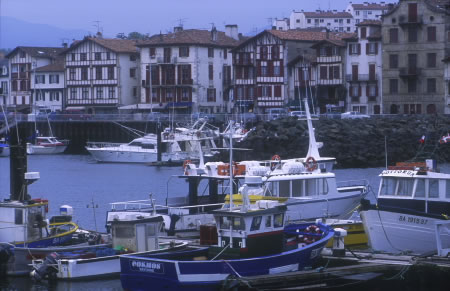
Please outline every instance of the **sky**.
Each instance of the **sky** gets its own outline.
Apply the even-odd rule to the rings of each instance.
[[[134,31],[151,34],[165,33],[182,23],[185,28],[210,29],[213,23],[219,30],[223,30],[226,24],[237,24],[240,33],[250,34],[268,27],[270,18],[289,17],[292,10],[298,10],[313,11],[317,9],[333,9],[344,10],[348,4],[348,0],[210,0],[0,0],[1,5],[0,16],[7,16],[38,24],[47,24],[66,29],[82,29],[96,34],[98,25],[106,37],[113,37],[119,33],[128,33]],[[363,0],[353,0],[354,3],[362,3]]]

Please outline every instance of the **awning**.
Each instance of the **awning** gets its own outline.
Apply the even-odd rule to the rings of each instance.
[[[66,111],[75,110],[84,110],[86,109],[85,106],[70,106],[65,108]]]
[[[169,102],[166,106],[166,108],[185,108],[192,107],[193,103],[194,102]]]

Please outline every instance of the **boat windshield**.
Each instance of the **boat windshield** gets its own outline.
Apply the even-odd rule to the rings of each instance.
[[[265,189],[265,196],[288,197],[302,197],[322,195],[327,195],[329,190],[327,180],[322,178],[317,179],[302,179],[292,180],[272,181],[267,183]]]
[[[245,230],[245,224],[243,219],[242,218],[232,217],[220,217],[220,229],[230,229],[230,225],[232,225],[232,229],[235,230]]]

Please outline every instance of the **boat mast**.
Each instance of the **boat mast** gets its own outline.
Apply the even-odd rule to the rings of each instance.
[[[312,157],[316,160],[320,158],[320,153],[319,155],[318,146],[315,137],[314,129],[312,125],[311,115],[309,109],[307,98],[306,97],[304,101],[305,103],[305,108],[307,119],[308,130],[309,140],[309,146],[308,150],[307,157]]]
[[[229,167],[229,173],[230,179],[229,183],[230,191],[230,212],[232,212],[233,208],[233,149],[232,138],[234,131],[233,122],[234,121],[230,120],[229,127],[230,129],[229,133],[230,153],[229,158],[230,156]],[[231,248],[233,247],[232,238],[233,221],[231,217],[230,218],[230,238],[229,247]]]

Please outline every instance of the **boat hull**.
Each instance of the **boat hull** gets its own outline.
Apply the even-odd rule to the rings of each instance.
[[[120,259],[119,255],[109,256],[85,259],[62,259],[58,260],[58,269],[57,278],[64,280],[71,280],[88,279],[110,277],[118,277],[120,273]],[[167,245],[156,250],[138,253],[141,255],[147,255],[160,252],[181,250],[187,246],[187,243],[180,243],[174,246]]]
[[[444,217],[441,219],[430,217],[384,210],[371,209],[362,211],[360,214],[363,221],[365,230],[369,240],[369,244],[374,251],[393,253],[411,252],[415,254],[421,254],[432,251],[436,251],[437,247],[435,229],[435,222],[441,221],[445,221]],[[450,245],[450,234],[448,232],[441,235],[443,245]]]
[[[228,276],[232,275],[239,276],[251,276],[273,274],[302,270],[306,267],[311,266],[320,256],[321,251],[332,235],[331,236],[302,248],[292,250],[269,256],[235,260],[199,261],[194,260],[190,261],[185,260],[181,261],[155,257],[141,257],[129,255],[125,255],[120,257],[121,271],[121,279],[122,287],[127,290],[216,290]],[[204,250],[198,250],[197,258],[205,256]]]
[[[10,258],[7,264],[7,274],[13,276],[28,276],[32,269],[31,265],[33,260],[38,259],[43,259],[50,254],[54,252],[58,252],[79,251],[88,248],[103,248],[111,246],[106,244],[94,245],[88,245],[87,243],[78,245],[61,247],[36,248],[18,247],[14,247],[13,250],[14,256]]]
[[[111,150],[106,149],[92,148],[86,148],[95,160],[99,162],[124,163],[151,163],[157,161],[157,151],[123,151],[111,149]],[[185,160],[189,158],[187,153],[179,152],[171,154],[163,153],[161,157],[162,161],[167,161],[180,162]]]
[[[27,154],[32,155],[39,155],[54,154],[58,154],[62,153],[66,150],[67,146],[68,145],[58,145],[44,146],[29,144],[27,144]]]

